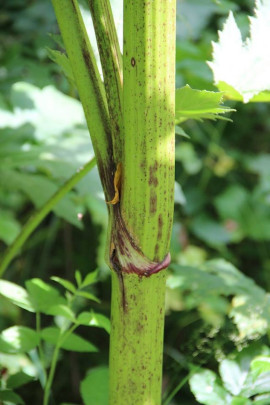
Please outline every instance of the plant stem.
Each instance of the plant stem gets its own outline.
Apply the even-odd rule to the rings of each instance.
[[[87,123],[90,133],[95,154],[98,168],[105,195],[106,200],[109,201],[114,197],[113,176],[115,166],[113,158],[112,149],[111,128],[105,91],[97,66],[92,48],[86,31],[77,0],[52,0],[53,5],[69,61],[71,65],[79,95],[84,109]]]
[[[111,319],[112,326],[111,335],[110,360],[110,404],[117,405],[131,405],[135,404],[156,405],[160,403],[161,391],[164,316],[165,272],[161,272],[148,278],[140,278],[135,274],[123,274],[123,282],[125,290],[125,309],[122,304],[122,293],[119,289],[119,279],[113,271],[112,278],[112,296]]]
[[[111,317],[112,327],[110,345],[110,405],[159,405],[161,400],[162,360],[165,289],[166,272],[160,270],[165,269],[169,263],[168,253],[173,215],[174,193],[174,146],[175,54],[175,0],[157,0],[153,1],[135,0],[124,0],[124,49],[123,53],[124,81],[123,103],[124,109],[124,133],[123,162],[120,203],[114,207],[111,232],[110,259],[111,266],[114,271],[112,277],[112,304]]]
[[[39,355],[40,359],[41,369],[41,384],[43,389],[46,383],[47,377],[46,373],[45,364],[44,354],[42,346],[41,339],[39,339],[38,350]],[[40,337],[41,327],[41,319],[40,312],[37,312],[36,315],[36,330]]]
[[[45,386],[43,402],[43,405],[48,405],[50,396],[51,388],[54,376],[57,363],[59,354],[60,346],[58,343],[55,347],[53,354],[51,365],[47,381]]]
[[[123,110],[122,106],[123,90],[123,78],[122,57],[120,50],[117,34],[114,22],[111,8],[109,0],[88,0],[91,12],[97,40],[102,68],[109,112],[112,132],[113,152],[115,162],[118,163],[122,161],[123,129]]]
[[[59,338],[58,342],[57,342],[53,353],[51,365],[49,373],[44,392],[43,403],[43,405],[48,405],[50,396],[51,388],[53,381],[55,373],[57,363],[60,349],[62,344],[65,340],[78,326],[79,325],[73,325],[73,326],[62,334]]]
[[[164,401],[162,405],[169,405],[171,401],[180,390],[193,375],[200,367],[194,367],[194,369],[189,372],[187,376],[182,379],[179,383],[168,396],[165,401]]]
[[[49,200],[38,210],[30,217],[22,229],[20,233],[13,243],[9,246],[4,255],[1,262],[0,267],[0,278],[6,270],[9,264],[17,254],[20,248],[21,248],[28,238],[37,227],[40,223],[59,201],[95,166],[96,162],[97,161],[93,158],[88,162],[74,174],[71,178],[67,180]]]
[[[163,259],[169,248],[174,205],[174,146],[175,134],[174,130],[175,100],[175,0],[134,1],[130,0],[124,0],[124,49],[123,53],[124,79],[124,122],[125,134],[121,212],[128,226],[139,241],[144,253],[148,257],[159,261]]]

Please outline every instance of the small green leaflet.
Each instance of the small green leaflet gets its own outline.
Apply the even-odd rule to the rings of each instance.
[[[208,119],[215,120],[217,119],[230,120],[219,114],[221,114],[236,111],[226,106],[222,106],[223,98],[223,93],[219,92],[215,92],[203,90],[199,90],[193,89],[188,85],[176,90],[176,97],[175,116],[176,124],[179,124],[189,119],[193,119],[197,120]]]
[[[75,84],[73,73],[70,62],[66,54],[60,51],[47,48],[48,55],[51,60],[60,66],[66,77],[71,81],[74,86]]]
[[[250,36],[244,41],[231,11],[225,23],[222,31],[219,31],[219,41],[213,44],[213,60],[208,63],[214,74],[214,80],[219,90],[224,91],[227,98],[238,101],[249,102],[270,102],[270,78],[269,71],[270,49],[266,40],[270,35],[270,4],[269,0],[256,0],[255,16],[249,18],[250,22]]]

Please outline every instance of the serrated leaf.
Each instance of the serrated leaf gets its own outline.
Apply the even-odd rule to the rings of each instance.
[[[77,290],[76,295],[86,298],[90,300],[92,300],[98,303],[100,303],[100,300],[94,295],[86,291],[78,291]]]
[[[110,333],[110,320],[105,316],[101,314],[96,313],[92,311],[93,312],[83,312],[79,315],[76,322],[82,325],[98,327],[103,328],[109,333]]]
[[[76,292],[76,287],[69,281],[62,278],[56,276],[52,276],[51,279],[61,285],[66,289],[74,293]]]
[[[176,90],[176,96],[175,115],[176,125],[189,119],[193,119],[197,120],[208,119],[214,120],[219,119],[229,119],[219,115],[226,113],[236,111],[228,107],[221,105],[223,100],[223,93],[203,90],[199,90],[193,89],[188,85]]]
[[[98,270],[95,270],[95,271],[88,273],[86,277],[85,278],[82,283],[81,288],[83,288],[96,282],[97,280]]]
[[[219,369],[222,380],[225,387],[228,391],[234,395],[239,395],[241,391],[249,371],[250,359],[244,357],[238,361],[227,359],[223,360],[220,365]]]
[[[36,347],[38,345],[39,339],[38,334],[33,330],[27,327],[21,326],[13,326],[1,332],[0,337],[0,352],[11,354],[16,353],[25,353]]]
[[[40,279],[35,278],[26,281],[26,287],[32,304],[35,309],[35,311],[40,312],[46,313],[52,305],[66,304],[64,297],[60,296],[59,291],[54,288]]]
[[[226,97],[236,100],[240,99],[246,103],[250,101],[270,101],[270,77],[269,72],[270,50],[264,39],[270,37],[270,5],[269,0],[256,0],[255,17],[250,17],[250,36],[244,41],[231,11],[224,25],[223,30],[219,32],[219,41],[213,44],[213,61],[208,63],[213,72],[215,82],[219,89],[226,92]]]
[[[230,394],[223,388],[216,374],[210,370],[203,369],[192,376],[189,382],[191,390],[200,404],[211,405],[226,405],[230,403],[229,401],[231,398]]]
[[[93,344],[79,336],[74,333],[70,334],[70,336],[69,334],[60,346],[62,349],[80,352],[97,352],[98,350]],[[55,345],[56,344],[58,343],[60,338],[62,338],[60,329],[59,329],[55,327],[50,327],[43,329],[41,332],[41,337],[46,341]]]
[[[14,283],[4,280],[0,280],[0,294],[6,298],[11,302],[19,307],[27,310],[31,312],[35,312],[35,310],[30,300],[28,292],[22,287]]]
[[[109,371],[107,367],[97,367],[99,368],[92,369],[82,381],[80,387],[80,391],[85,405],[107,405],[109,401]]]

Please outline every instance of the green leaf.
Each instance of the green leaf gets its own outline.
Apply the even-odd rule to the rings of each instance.
[[[251,364],[251,370],[259,374],[270,371],[270,356],[259,356],[253,360]]]
[[[46,309],[46,314],[50,315],[59,316],[66,318],[72,322],[75,322],[75,315],[73,311],[66,305],[58,304],[59,305],[55,305],[49,306],[47,310]]]
[[[0,294],[6,298],[11,302],[19,307],[27,310],[31,312],[35,312],[35,310],[31,302],[28,294],[26,290],[22,287],[14,283],[7,281],[4,280],[0,280]]]
[[[175,159],[183,164],[185,170],[188,174],[193,175],[197,173],[201,170],[203,165],[202,160],[197,154],[192,144],[187,142],[182,142],[182,143],[176,146],[175,153]]]
[[[240,394],[248,374],[249,370],[250,361],[248,358],[242,357],[242,361],[238,361],[227,359],[223,360],[220,364],[219,370],[222,378],[223,383],[225,387],[231,394],[236,395]]]
[[[75,273],[75,278],[78,286],[80,289],[82,282],[82,278],[81,274],[79,270],[76,270]]]
[[[80,391],[85,405],[107,405],[109,402],[109,371],[107,367],[97,367],[99,368],[92,369],[82,381],[80,387]]]
[[[83,288],[96,282],[97,280],[98,270],[95,270],[95,271],[88,273],[86,277],[85,278],[82,283],[81,288]]]
[[[60,347],[66,350],[81,352],[97,352],[98,350],[94,345],[76,334],[72,333],[65,338],[61,344]],[[64,338],[61,334],[60,328],[52,327],[47,328],[43,329],[41,333],[41,337],[46,341],[55,345]]]
[[[176,134],[185,138],[190,139],[190,136],[186,134],[186,133],[183,129],[182,127],[178,126],[175,127],[175,132]]]
[[[69,281],[59,277],[54,276],[52,277],[51,278],[51,279],[61,285],[66,289],[72,292],[73,293],[77,292],[76,291],[76,287]]]
[[[37,208],[39,208],[48,201],[48,199],[52,197],[59,188],[59,184],[52,180],[41,175],[16,171],[4,167],[1,171],[0,183],[3,187],[7,187],[20,190],[27,195]],[[72,193],[71,192],[53,207],[53,211],[60,217],[65,219],[82,230],[83,226],[77,216],[78,208],[71,197]]]
[[[223,388],[216,374],[209,370],[203,369],[192,376],[190,380],[190,386],[191,390],[200,404],[211,405],[226,405],[230,404],[231,397],[229,393]]]
[[[19,223],[15,218],[13,213],[11,211],[3,210],[1,207],[0,218],[0,239],[4,241],[8,245],[12,243],[20,232],[21,227]]]
[[[32,376],[22,371],[20,371],[15,374],[11,375],[7,380],[6,384],[7,388],[11,389],[15,389],[24,385],[34,380],[35,378]]]
[[[269,394],[270,392],[270,372],[263,373],[258,376],[256,372],[255,373],[253,372],[254,373],[249,373],[249,374],[241,393],[244,396],[248,397],[252,397],[259,394]]]
[[[73,83],[75,83],[72,68],[69,60],[67,56],[62,52],[48,48],[47,49],[48,55],[51,60],[59,65],[68,79]]]
[[[264,394],[262,395],[256,396],[254,399],[253,404],[258,405],[269,405],[270,403],[270,395],[268,394]]]
[[[0,390],[0,398],[1,402],[4,401],[5,401],[11,404],[25,404],[22,398],[17,394],[10,390],[6,389],[2,390]]]
[[[94,295],[90,293],[85,291],[80,291],[80,290],[76,292],[76,295],[86,298],[90,300],[92,300],[98,303],[100,303],[100,300]]]
[[[238,270],[231,264],[222,259],[206,262],[202,265],[195,267],[172,264],[169,267],[175,272],[167,279],[167,286],[172,289],[178,288],[181,295],[184,293],[186,297],[184,303],[186,308],[194,308],[206,303],[214,296],[219,297],[233,297],[231,303],[228,315],[232,318],[238,329],[240,339],[254,339],[266,333],[270,323],[270,297],[264,290],[255,284],[253,280],[247,277]],[[256,353],[257,356],[262,353]]]
[[[1,332],[0,337],[0,352],[11,354],[16,353],[24,353],[30,351],[38,345],[39,339],[38,334],[33,330],[27,327],[21,326],[13,326]]]
[[[269,18],[270,14],[270,6],[268,1],[257,1],[254,13],[254,17],[250,18],[250,37],[243,41],[241,33],[231,11],[224,25],[223,29],[219,34],[219,41],[213,44],[213,61],[208,63],[213,72],[215,82],[219,89],[226,92],[226,97],[236,100],[240,100],[245,102],[254,101],[261,102],[270,101],[270,77],[268,72],[270,53],[269,49],[264,40],[270,36]]]
[[[36,311],[37,312],[49,313],[50,306],[53,306],[66,303],[65,297],[60,296],[59,292],[48,284],[37,278],[26,280],[26,287],[32,304]]]
[[[218,92],[214,92],[203,90],[199,90],[193,89],[186,85],[186,86],[176,90],[176,98],[175,115],[176,123],[180,123],[189,119],[193,119],[197,120],[208,119],[214,120],[219,119],[229,119],[219,115],[230,112],[235,111],[235,110],[229,108],[221,105],[223,100],[223,93]]]
[[[232,405],[252,405],[253,403],[253,402],[246,398],[242,397],[238,397],[240,396],[233,398],[231,403],[229,404]]]
[[[77,319],[77,323],[88,326],[93,326],[103,328],[109,333],[110,333],[110,320],[105,316],[101,314],[96,313],[92,311],[93,312],[83,312],[79,315]]]
[[[211,246],[220,246],[228,243],[231,241],[232,237],[229,231],[225,227],[224,225],[212,219],[206,215],[202,214],[202,215],[195,217],[192,221],[190,225],[192,232],[199,238]]]

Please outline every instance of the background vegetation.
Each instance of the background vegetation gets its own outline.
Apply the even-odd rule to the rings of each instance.
[[[238,111],[230,115],[233,121],[187,121],[182,126],[188,137],[178,136],[176,142],[176,179],[175,218],[171,246],[172,262],[168,279],[164,358],[164,404],[197,404],[270,405],[269,342],[268,334],[270,322],[269,296],[270,280],[270,124],[269,105],[265,103],[249,104],[229,104]],[[83,113],[71,77],[50,59],[51,53],[47,48],[61,50],[61,40],[57,35],[57,26],[51,2],[42,0],[15,0],[4,2],[1,12],[0,55],[0,256],[11,245],[27,220],[73,173],[93,156],[92,148]],[[50,277],[57,276],[74,282],[75,269],[79,270],[83,278],[91,271],[98,269],[98,280],[86,290],[97,297],[100,303],[81,295],[76,302],[78,308],[90,309],[109,317],[110,289],[110,274],[103,257],[106,234],[106,207],[95,168],[68,193],[46,218],[26,243],[5,274],[6,279],[23,286],[27,279],[38,278],[57,287]],[[205,61],[211,60],[211,41],[215,40],[229,10],[233,10],[244,37],[248,32],[248,15],[252,14],[253,1],[182,0],[178,2],[177,55],[177,88],[189,84],[192,88],[214,90],[212,74]],[[105,323],[100,322],[101,328],[78,327],[80,336],[93,343],[98,352],[88,348],[85,353],[61,351],[53,387],[55,404],[90,404],[101,405],[106,403],[105,383],[109,340]],[[27,404],[42,402],[41,379],[35,348],[26,356],[21,349],[5,350],[0,340],[0,368],[2,388],[14,388]],[[35,328],[35,316],[0,296],[0,331],[16,325]],[[44,338],[45,365],[52,360],[53,341]],[[42,329],[61,322],[61,318],[42,314]],[[26,384],[7,382],[18,371],[30,376]]]

